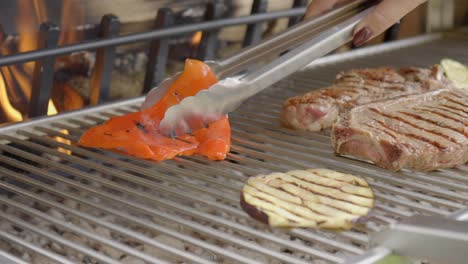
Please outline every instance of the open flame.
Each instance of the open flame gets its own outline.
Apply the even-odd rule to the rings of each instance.
[[[49,100],[48,105],[48,109],[47,114],[48,116],[57,114],[58,113],[57,109],[52,100]],[[60,137],[54,137],[56,141],[69,145],[71,145],[71,141]],[[71,151],[63,148],[58,148],[57,150],[68,155],[71,155]],[[60,132],[67,135],[69,134],[68,130],[60,130]]]
[[[48,116],[55,115],[58,113],[57,109],[55,105],[52,100],[49,100],[48,105],[48,109],[47,114]]]
[[[44,4],[43,0],[34,0],[33,3],[34,3],[34,7],[37,19],[41,22],[45,22],[46,21],[48,16],[47,15],[47,11]]]
[[[6,122],[19,122],[26,119],[28,110],[26,106],[31,98],[33,74],[35,65],[35,62],[30,62],[20,65],[13,65],[0,68],[0,109],[3,113]],[[38,37],[37,30],[40,24],[48,21],[48,15],[46,1],[42,0],[18,0],[17,2],[19,11],[16,22],[18,35],[17,38],[12,37],[4,38],[0,41],[2,54],[7,55],[34,50],[38,48]],[[61,31],[58,45],[70,44],[81,40],[82,36],[79,30],[76,30],[78,26],[83,25],[84,13],[83,8],[78,1],[68,0],[62,0]],[[47,115],[56,115],[59,111],[51,98],[48,103]],[[57,65],[61,65],[66,62],[69,56],[57,57]],[[69,140],[63,138],[55,137],[56,140],[65,144],[72,144]],[[59,151],[70,155],[70,151],[62,148],[58,148]],[[69,134],[67,130],[62,130],[62,134]],[[72,101],[81,103],[78,99]]]
[[[6,85],[3,76],[0,76],[0,106],[5,114],[7,119],[13,122],[18,122],[23,120],[22,114],[18,110],[13,107],[9,100],[6,88]]]
[[[191,40],[192,45],[194,46],[198,46],[198,45],[201,41],[203,33],[201,32],[203,31],[197,31],[193,36]]]
[[[8,97],[7,91],[4,78],[0,74],[0,106],[5,114],[7,119],[13,122],[18,122],[23,121],[23,117],[20,111],[19,111],[12,106]],[[54,115],[58,113],[57,109],[54,104],[52,100],[49,100],[48,107],[47,115]],[[71,145],[71,141],[63,138],[56,137],[55,139],[59,142],[66,144]],[[71,155],[71,151],[63,148],[58,148],[58,152],[59,151],[68,155]],[[61,130],[61,132],[67,135],[70,133],[66,130]]]
[[[58,43],[59,45],[70,44],[81,40],[83,37],[82,31],[76,30],[77,27],[84,24],[84,11],[82,6],[76,3],[76,1],[70,0],[62,0],[61,27],[64,30],[60,36]]]
[[[17,122],[22,121],[27,118],[26,114],[28,110],[26,106],[31,99],[32,83],[35,62],[29,62],[19,65],[4,66],[0,68],[0,108],[3,112],[4,118],[6,122]],[[37,30],[40,24],[48,20],[48,15],[46,1],[42,0],[18,0],[18,14],[16,22],[18,35],[17,38],[9,37],[0,42],[2,55],[7,55],[35,50],[38,46],[38,37]],[[59,45],[69,44],[81,40],[82,36],[76,28],[84,23],[84,13],[83,8],[77,1],[69,0],[62,0],[61,28],[62,30],[59,39]],[[57,107],[52,100],[49,100],[48,110],[47,115],[54,115],[58,113]],[[57,65],[66,61],[69,56],[57,57]]]

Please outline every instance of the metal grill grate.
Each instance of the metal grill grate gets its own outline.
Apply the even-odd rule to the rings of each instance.
[[[413,214],[451,215],[468,207],[468,166],[429,173],[404,171],[395,173],[381,169],[371,164],[335,156],[326,133],[306,133],[281,128],[278,124],[280,105],[287,97],[329,84],[338,71],[351,68],[382,66],[428,66],[449,55],[468,64],[467,37],[459,33],[453,36],[436,35],[359,50],[344,55],[327,57],[316,62],[307,69],[279,83],[246,103],[231,116],[233,135],[232,151],[224,162],[211,162],[199,157],[176,158],[170,161],[155,163],[105,151],[79,148],[74,144],[85,129],[114,115],[134,111],[143,102],[141,98],[7,127],[0,130],[0,164],[0,262],[68,263],[291,263],[341,263],[352,258],[365,258],[377,254],[386,255],[387,251],[369,251],[367,234]],[[247,177],[263,173],[310,167],[324,167],[367,177],[376,193],[376,206],[366,226],[340,233],[300,229],[285,230],[271,229],[250,219],[239,207],[239,191]]]

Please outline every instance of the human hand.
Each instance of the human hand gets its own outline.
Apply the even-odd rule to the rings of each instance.
[[[401,18],[427,0],[382,0],[376,7],[373,12],[367,15],[355,28],[353,32],[353,44],[358,47],[361,46],[369,40],[379,35],[394,24],[399,22]],[[352,1],[348,0],[313,0],[311,4],[308,7],[304,18],[311,18],[322,14],[338,6]]]

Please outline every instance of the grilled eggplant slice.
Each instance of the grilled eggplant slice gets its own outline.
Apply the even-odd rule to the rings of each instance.
[[[274,227],[307,227],[333,229],[349,229],[360,218],[368,214],[374,204],[374,194],[366,181],[358,177],[326,169],[311,169],[307,170],[295,170],[284,173],[275,173],[268,175],[262,175],[250,178],[244,186],[241,195],[241,207],[253,218]]]

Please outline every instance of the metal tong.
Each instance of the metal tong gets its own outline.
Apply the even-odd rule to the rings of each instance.
[[[208,62],[220,81],[208,89],[201,91],[194,96],[187,97],[178,104],[169,108],[160,124],[161,132],[166,135],[175,136],[186,133],[190,133],[220,118],[224,115],[236,109],[242,102],[261,91],[304,67],[312,61],[338,48],[351,40],[354,27],[373,7],[374,1],[366,1],[362,0],[350,3],[315,19],[302,22],[284,32],[266,40],[255,46],[249,47],[229,58],[216,62]],[[141,108],[146,108],[158,101],[178,74],[166,80],[150,92]],[[267,59],[272,61],[258,68],[259,64]],[[240,73],[244,70],[248,70],[246,74],[229,77]]]
[[[451,264],[466,263],[468,246],[468,225],[466,217],[468,213],[466,209],[461,212],[460,217],[425,216],[419,215],[410,217],[394,224],[382,231],[370,234],[370,246],[377,249],[388,250],[395,254],[415,259],[426,260],[436,263],[444,263]],[[360,261],[353,259],[349,259],[346,263],[362,264],[375,263],[375,262]]]

